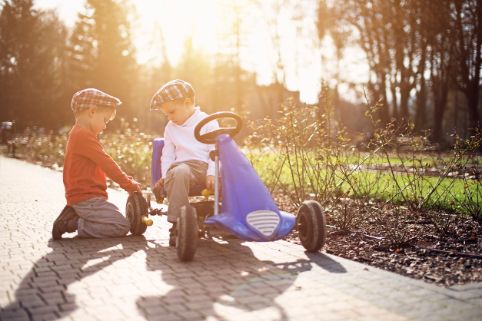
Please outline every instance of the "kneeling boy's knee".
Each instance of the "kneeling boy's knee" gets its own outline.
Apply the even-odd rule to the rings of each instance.
[[[123,223],[119,225],[119,233],[123,234],[120,236],[123,236],[127,234],[130,230],[130,225],[128,221],[126,219],[124,223],[123,221]]]
[[[110,230],[112,235],[112,237],[120,237],[124,236],[129,232],[130,228],[129,222],[123,216],[123,218],[122,220],[118,220],[115,224],[112,225]]]

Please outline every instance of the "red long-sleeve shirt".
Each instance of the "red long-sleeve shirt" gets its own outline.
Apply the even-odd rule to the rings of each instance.
[[[129,176],[124,173],[117,164],[103,149],[96,135],[88,129],[74,125],[69,134],[65,154],[63,174],[63,178],[65,189],[65,194],[68,205],[74,205],[80,202],[96,197],[108,198],[106,179],[106,175],[121,186],[124,189],[129,192],[135,191],[137,187],[137,182]]]

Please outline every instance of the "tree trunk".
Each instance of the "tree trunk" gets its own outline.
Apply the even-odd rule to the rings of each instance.
[[[466,95],[467,99],[468,106],[469,112],[469,133],[471,136],[476,134],[477,129],[480,129],[481,126],[479,118],[479,114],[478,110],[479,100],[478,86],[472,86],[476,88]]]
[[[417,92],[416,101],[415,128],[417,132],[421,132],[427,128],[428,128],[427,123],[427,86],[425,77],[426,59],[427,58],[426,45],[424,45],[422,49],[421,59],[420,64],[420,71],[417,73],[420,78],[420,90]]]
[[[398,111],[397,98],[396,86],[395,83],[392,83],[391,87],[390,85],[392,100],[392,119],[399,120],[399,115]]]
[[[403,84],[400,89],[400,118],[404,124],[408,124],[409,118],[408,107],[408,103],[410,91],[410,86],[409,88],[408,84]]]
[[[448,90],[448,82],[444,80],[444,83],[440,86],[435,86],[436,90],[434,93],[434,112],[433,117],[434,123],[432,136],[432,140],[437,143],[444,144],[445,140],[442,134],[443,132],[443,119],[447,104]]]
[[[383,127],[389,122],[390,118],[388,107],[388,105],[386,87],[385,79],[383,78],[382,77],[382,81],[380,81],[380,90],[382,98],[381,107],[380,111],[379,109],[379,114],[380,126]],[[382,73],[381,72],[380,76],[383,77]]]
[[[416,131],[420,132],[424,130],[426,127],[426,123],[427,119],[426,114],[426,102],[427,96],[425,80],[422,75],[420,85],[420,90],[417,95],[416,102],[417,110],[416,108],[415,123],[415,127]]]

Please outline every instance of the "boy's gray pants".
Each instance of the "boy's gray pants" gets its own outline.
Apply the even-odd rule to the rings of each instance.
[[[172,164],[167,172],[164,184],[164,188],[167,194],[168,204],[168,221],[174,224],[177,220],[181,207],[189,204],[188,198],[190,189],[199,189],[205,186],[206,176],[208,164],[202,161],[192,160],[173,164]]]
[[[121,213],[118,207],[115,205],[102,198],[93,198],[79,203],[72,206],[79,217],[78,226],[78,236],[86,238],[104,238],[125,236],[129,231],[130,227],[128,221]]]

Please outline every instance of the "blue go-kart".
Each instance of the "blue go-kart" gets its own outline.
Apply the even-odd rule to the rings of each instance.
[[[296,227],[301,243],[308,252],[317,252],[323,247],[326,237],[326,224],[324,215],[320,204],[313,200],[303,202],[296,215],[278,210],[269,192],[246,157],[241,152],[232,138],[241,130],[242,120],[237,114],[230,112],[217,112],[203,119],[194,129],[195,139],[206,144],[214,144],[215,148],[210,157],[215,161],[215,180],[214,197],[200,187],[190,190],[189,206],[181,208],[177,224],[176,246],[178,258],[182,261],[189,261],[193,259],[198,246],[199,237],[210,238],[217,233],[225,236],[230,235],[245,241],[267,242],[284,238]],[[149,193],[146,200],[139,192],[128,197],[126,208],[126,214],[131,226],[131,234],[141,235],[152,222],[148,215],[165,215],[168,207],[162,203],[163,197],[156,197],[157,203],[152,206]],[[161,158],[164,141],[161,137],[153,140],[151,188],[161,176]],[[235,127],[222,127],[214,131],[201,134],[202,128],[211,121],[226,118],[234,119]],[[222,188],[218,185],[221,180]]]

